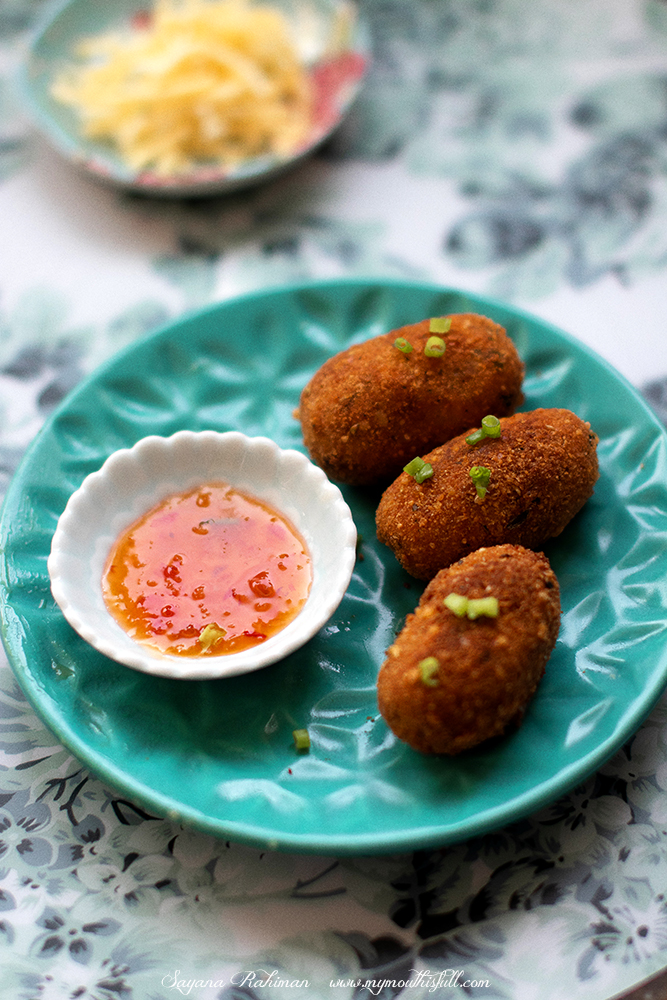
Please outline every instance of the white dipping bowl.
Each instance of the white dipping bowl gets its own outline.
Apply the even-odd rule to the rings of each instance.
[[[132,447],[114,452],[99,470],[89,475],[70,499],[57,524],[48,561],[52,593],[69,623],[86,641],[103,654],[130,667],[151,674],[178,679],[206,679],[228,677],[253,671],[279,660],[306,643],[329,620],[347,589],[354,568],[357,534],[351,513],[338,488],[300,452],[282,449],[266,437],[250,438],[239,432],[180,431],[169,437],[147,436]],[[133,639],[116,621],[105,605],[102,588],[103,570],[112,546],[125,529],[168,496],[213,481],[224,482],[270,505],[291,522],[306,542],[311,559],[312,583],[308,599],[296,618],[281,631],[252,649],[226,655],[184,656],[163,653]]]

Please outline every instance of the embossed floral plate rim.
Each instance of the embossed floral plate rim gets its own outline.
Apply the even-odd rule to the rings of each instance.
[[[507,824],[561,797],[614,753],[648,714],[667,682],[667,433],[637,392],[598,355],[550,324],[491,299],[429,283],[353,279],[309,283],[244,295],[182,318],[110,359],[70,394],[34,440],[9,490],[0,519],[2,554],[0,589],[3,639],[17,678],[40,716],[74,754],[110,785],[147,809],[224,838],[272,848],[312,853],[369,854],[453,843]],[[147,677],[105,660],[74,634],[50,598],[46,561],[54,527],[70,493],[107,454],[147,434],[208,427],[266,434],[284,447],[303,448],[293,412],[301,386],[325,358],[347,344],[428,315],[471,310],[483,312],[505,325],[527,363],[525,407],[568,404],[600,434],[601,477],[592,500],[547,551],[561,583],[564,613],[561,633],[546,675],[519,731],[454,760],[422,757],[393,739],[376,711],[374,680],[384,651],[422,590],[373,537],[376,497],[372,491],[343,488],[362,538],[361,555],[346,597],[333,618],[304,649],[252,677],[187,683]],[[296,726],[311,730],[311,752],[297,755],[290,736]]]

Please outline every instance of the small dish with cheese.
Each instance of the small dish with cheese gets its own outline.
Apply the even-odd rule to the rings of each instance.
[[[299,451],[280,448],[266,437],[250,438],[239,432],[183,431],[168,437],[150,436],[112,454],[99,470],[88,475],[62,512],[53,539],[48,565],[53,596],[73,628],[94,647],[112,659],[144,672],[180,679],[206,679],[246,673],[282,659],[308,641],[330,618],[346,591],[355,564],[356,531],[350,510],[337,487]]]
[[[368,43],[355,6],[348,0],[124,0],[117,4],[90,4],[89,0],[67,0],[37,30],[22,69],[22,88],[39,126],[59,151],[98,177],[147,194],[167,196],[201,196],[238,189],[271,177],[307,155],[336,128],[356,95],[368,65]]]

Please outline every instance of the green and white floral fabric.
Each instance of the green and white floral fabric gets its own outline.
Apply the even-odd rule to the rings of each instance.
[[[136,198],[99,186],[60,160],[32,130],[12,83],[24,40],[42,8],[41,0],[0,0],[0,471],[4,487],[45,417],[83,375],[112,353],[184,311],[241,292],[304,278],[352,275],[426,278],[514,301],[575,334],[610,360],[667,416],[667,8],[663,0],[361,0],[373,32],[373,71],[351,117],[318,156],[266,187],[224,199],[167,203]],[[121,799],[78,764],[37,719],[2,657],[0,678],[0,997],[21,1000],[161,1000],[182,995],[208,1000],[457,996],[529,1000],[605,1000],[667,966],[667,701],[663,699],[636,735],[586,784],[521,823],[454,847],[389,857],[344,859],[265,853],[190,831]]]

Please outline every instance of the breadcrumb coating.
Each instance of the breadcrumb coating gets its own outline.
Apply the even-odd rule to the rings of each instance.
[[[441,444],[491,413],[501,416],[513,413],[522,399],[521,387],[524,368],[515,347],[503,328],[488,318],[474,314],[452,314],[450,330],[439,335],[445,343],[444,355],[428,357],[424,350],[431,335],[429,318],[355,345],[327,360],[303,389],[298,410],[304,441],[312,458],[333,480],[358,485],[390,482],[413,456]],[[397,339],[405,341],[412,349],[408,353],[394,346]]]
[[[436,575],[426,588],[416,611],[408,616],[404,627],[389,650],[378,677],[378,709],[397,737],[422,753],[454,755],[504,733],[510,726],[519,724],[545,670],[545,666],[556,643],[560,621],[559,584],[545,556],[520,546],[506,545],[481,548]],[[460,618],[443,603],[451,593],[474,599],[492,596],[498,600],[498,617]]]
[[[433,469],[433,475],[420,484],[404,471],[384,492],[375,515],[378,540],[389,546],[405,569],[419,579],[429,580],[445,567],[480,547],[508,543],[539,550],[549,539],[559,535],[592,494],[598,477],[597,436],[586,422],[567,409],[537,409],[501,419],[499,438],[486,438],[472,446],[465,440],[474,427],[423,456]],[[480,498],[471,471],[475,467],[489,470],[485,495]]]

